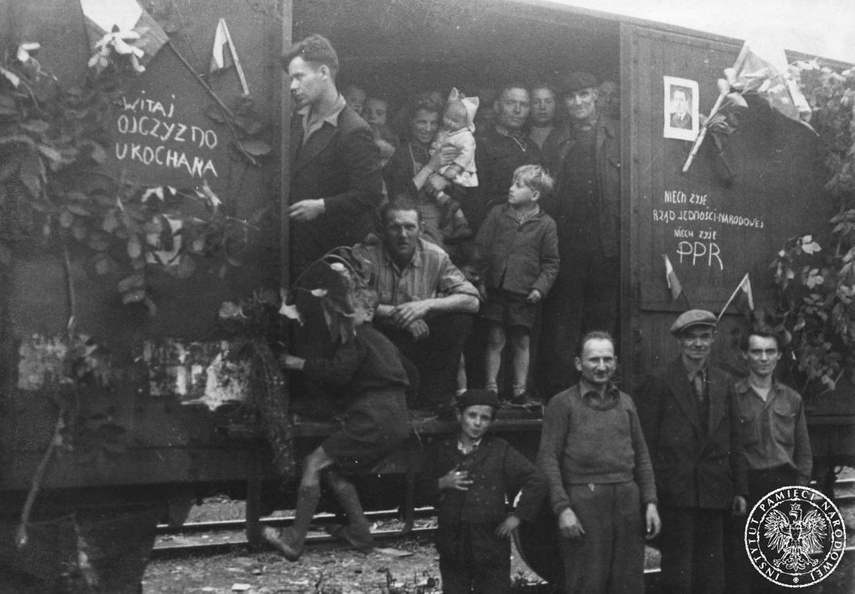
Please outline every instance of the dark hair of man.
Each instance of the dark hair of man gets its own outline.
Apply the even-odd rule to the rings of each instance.
[[[782,349],[782,338],[780,334],[771,327],[763,325],[759,325],[751,328],[745,333],[741,341],[740,346],[741,350],[746,353],[749,351],[750,343],[750,338],[753,336],[764,338],[770,338],[776,341],[776,347],[780,352]]]
[[[531,85],[528,90],[531,95],[536,90],[544,89],[549,90],[552,94],[554,99],[558,100],[560,96],[555,87],[551,84],[547,82],[543,81],[538,81]]]
[[[498,89],[496,97],[496,101],[501,101],[505,92],[510,90],[519,89],[525,91],[528,95],[529,91],[527,86],[517,81],[513,81],[503,85]]]
[[[391,212],[412,211],[416,213],[418,222],[421,222],[421,216],[417,205],[412,199],[405,195],[399,195],[393,200],[383,205],[380,210],[380,215],[379,219],[384,228],[389,222],[389,216]]]
[[[323,65],[327,66],[330,72],[330,76],[334,81],[339,69],[339,60],[336,51],[328,40],[322,36],[317,34],[313,34],[308,37],[294,44],[282,55],[281,62],[283,68],[287,70],[292,60],[300,56],[306,62],[312,65],[316,69]]]
[[[614,339],[610,333],[606,331],[594,330],[585,334],[580,340],[577,346],[577,356],[581,359],[584,354],[584,349],[588,341],[595,340],[605,340],[609,341],[614,349],[615,347]]]

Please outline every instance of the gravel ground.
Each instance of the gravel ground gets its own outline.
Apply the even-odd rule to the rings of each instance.
[[[290,563],[274,552],[251,552],[243,549],[230,554],[176,559],[155,560],[149,563],[143,582],[143,594],[184,594],[196,593],[229,594],[234,592],[252,594],[433,594],[440,593],[438,559],[431,541],[425,537],[401,537],[391,541],[385,539],[377,544],[386,551],[367,554],[325,546],[309,548],[298,563]],[[804,593],[849,594],[855,591],[855,554],[849,553],[835,572],[817,587],[806,589]],[[243,517],[243,503],[222,498],[215,498],[192,510],[188,521],[226,520]],[[519,592],[548,592],[548,586],[535,586],[541,581],[513,552],[511,577],[517,582]],[[242,533],[232,532],[220,534],[160,536],[159,545],[178,544],[184,542],[241,539]],[[844,513],[850,545],[855,544],[855,509],[846,509]],[[648,548],[648,567],[658,566],[658,553]],[[375,524],[375,529],[395,529],[395,522]],[[847,471],[846,476],[852,477],[855,473]]]

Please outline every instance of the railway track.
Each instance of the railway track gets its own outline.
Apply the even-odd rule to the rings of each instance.
[[[158,525],[158,540],[152,553],[152,559],[172,558],[184,556],[220,554],[251,547],[245,533],[246,522],[241,519],[220,521],[192,522],[176,527],[165,525]],[[430,536],[434,531],[433,524],[427,520],[433,517],[433,508],[415,509],[416,524],[411,530],[404,530],[403,523],[397,522],[398,527],[374,529],[374,538],[381,543],[405,536]],[[835,500],[840,509],[855,509],[855,478],[838,479]],[[341,541],[323,533],[311,532],[305,541],[309,547],[328,547],[343,546]],[[394,524],[399,515],[397,510],[366,512],[368,520],[382,524]],[[293,517],[274,516],[261,519],[262,524],[277,527],[286,527],[292,523]],[[314,525],[330,525],[340,520],[333,514],[318,514],[314,520]],[[846,551],[855,551],[855,534],[853,534]],[[655,574],[659,569],[647,570]]]

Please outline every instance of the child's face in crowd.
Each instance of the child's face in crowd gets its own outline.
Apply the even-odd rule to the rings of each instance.
[[[381,125],[385,125],[387,121],[387,102],[381,99],[371,98],[366,101],[362,115],[369,124]]]
[[[481,280],[481,275],[479,271],[475,266],[471,265],[465,265],[460,267],[460,271],[469,282],[476,285],[480,284]]]
[[[354,326],[360,326],[365,323],[370,323],[373,319],[374,313],[374,309],[363,305],[358,304],[354,308]]]
[[[493,408],[488,405],[473,405],[458,413],[458,417],[461,428],[461,433],[470,440],[477,441],[486,433],[493,420]]]
[[[508,201],[511,206],[519,208],[524,208],[536,203],[539,198],[539,192],[533,190],[526,180],[516,177],[509,191],[509,196]]]
[[[366,93],[361,89],[357,87],[349,87],[343,96],[346,102],[352,109],[358,113],[362,113],[366,97]]]
[[[453,131],[459,130],[466,126],[466,115],[457,109],[448,109],[443,116],[443,126],[446,130]]]

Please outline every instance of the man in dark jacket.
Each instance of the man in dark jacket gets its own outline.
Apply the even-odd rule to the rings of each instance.
[[[557,223],[561,267],[549,298],[544,301],[544,318],[550,320],[541,342],[543,389],[549,396],[567,388],[578,379],[574,363],[577,343],[583,334],[592,330],[603,330],[617,336],[619,282],[620,162],[621,143],[618,123],[597,109],[597,80],[591,73],[577,72],[568,76],[561,90],[569,118],[565,128],[552,133],[543,144],[543,164],[557,180],[556,191],[541,206]]]
[[[671,327],[671,333],[677,340],[682,354],[666,368],[648,380],[639,397],[638,412],[652,461],[660,507],[662,530],[659,542],[664,592],[679,593],[724,593],[723,532],[727,514],[745,515],[747,491],[746,460],[739,425],[739,415],[731,375],[708,364],[718,318],[708,310],[690,310],[680,315]]]
[[[314,261],[335,247],[352,245],[362,240],[372,229],[372,212],[381,202],[382,188],[379,154],[369,125],[349,106],[336,88],[335,80],[339,67],[338,56],[328,40],[318,35],[313,35],[293,45],[283,56],[282,63],[291,78],[291,93],[297,108],[291,123],[290,169],[291,173],[289,217],[292,223],[291,252],[292,266],[291,275],[294,279]]]

